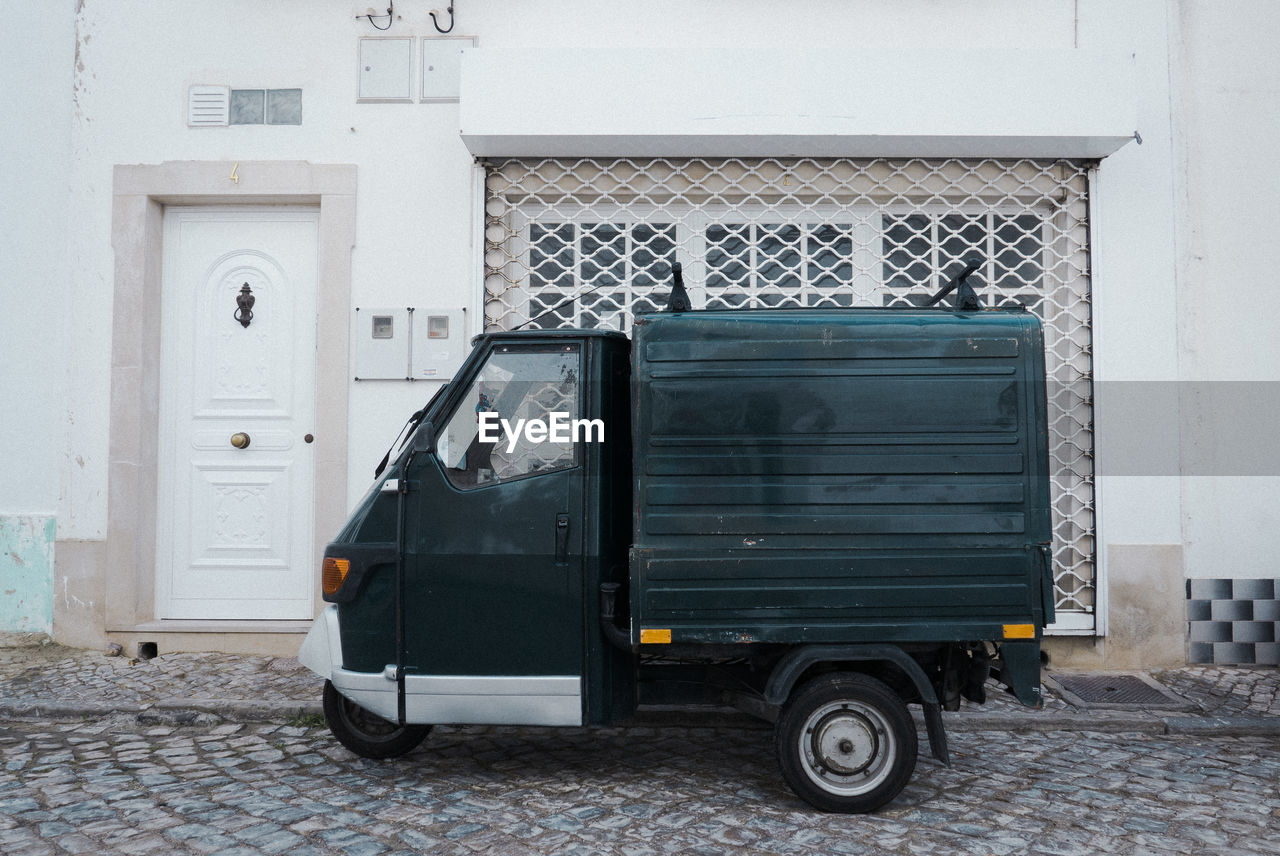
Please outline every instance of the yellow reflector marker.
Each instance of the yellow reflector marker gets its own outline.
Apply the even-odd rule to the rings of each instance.
[[[1035,639],[1035,626],[1032,624],[1007,624],[1003,626],[1003,634],[1005,639]]]
[[[671,644],[672,634],[670,629],[660,629],[646,628],[641,630],[641,644]]]
[[[338,591],[345,579],[350,567],[350,560],[330,557],[326,557],[323,561],[322,570],[322,588],[324,593],[331,595]]]

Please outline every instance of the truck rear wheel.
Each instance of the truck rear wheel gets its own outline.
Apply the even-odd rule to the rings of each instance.
[[[330,681],[326,681],[323,693],[323,709],[326,723],[334,737],[345,747],[362,758],[385,759],[404,755],[420,744],[430,732],[431,725],[399,725],[384,719],[359,706],[339,693]]]
[[[856,813],[871,812],[892,800],[905,786],[915,767],[918,745],[915,723],[901,698],[881,681],[858,673],[844,672],[819,677],[802,685],[784,706],[775,728],[775,748],[784,779],[796,794],[822,811]]]

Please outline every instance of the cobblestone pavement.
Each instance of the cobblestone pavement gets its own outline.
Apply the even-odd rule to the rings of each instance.
[[[408,758],[385,762],[359,760],[334,742],[323,729],[272,725],[146,728],[120,718],[53,725],[27,722],[0,725],[0,852],[12,856],[72,853],[125,854],[346,854],[671,854],[919,854],[1280,853],[1280,742],[1272,738],[1178,738],[1133,734],[969,732],[953,736],[954,765],[949,770],[922,755],[913,781],[894,803],[874,816],[827,815],[812,811],[781,784],[767,727],[559,729],[519,728],[440,728]]]
[[[143,660],[51,645],[0,649],[0,695],[1,699],[80,701],[103,703],[145,703],[171,699],[264,699],[315,701],[320,695],[324,682],[292,658],[251,657],[209,653],[174,653]]]
[[[1217,716],[1236,715],[1266,715],[1280,717],[1280,673],[1274,667],[1257,667],[1188,666],[1184,668],[1151,672],[1152,676],[1179,695],[1193,702],[1201,712]]]
[[[204,703],[207,708],[225,702],[274,702],[279,706],[317,710],[323,681],[290,658],[253,657],[208,653],[173,653],[146,660],[50,645],[19,648],[0,648],[0,702],[44,702],[83,703],[96,706]],[[1280,717],[1280,671],[1271,667],[1192,666],[1155,672],[1151,675],[1189,703],[1191,713],[1218,716]],[[1102,723],[1119,717],[1132,721],[1132,714],[1082,709],[1057,696],[1046,686],[1044,711],[1029,710],[992,684],[985,706],[966,704],[962,713],[948,719],[963,719],[965,714],[1010,716],[1031,721],[1049,714],[1084,714]]]
[[[358,759],[333,741],[316,716],[322,682],[291,659],[177,653],[141,660],[50,646],[0,649],[0,711],[18,719],[0,719],[0,854],[342,854],[453,853],[660,854],[765,853],[898,854],[1280,853],[1280,672],[1270,668],[1188,667],[1151,674],[1189,704],[1171,720],[1167,711],[1083,710],[1049,693],[1043,711],[1025,709],[992,686],[989,704],[946,715],[953,760],[948,770],[924,754],[904,794],[875,816],[833,816],[814,812],[781,784],[767,726],[742,717],[650,717],[628,727],[604,729],[440,728],[408,758],[381,763]]]

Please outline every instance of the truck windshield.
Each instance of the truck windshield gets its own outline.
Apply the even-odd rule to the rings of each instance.
[[[450,481],[457,487],[473,487],[576,466],[577,454],[571,427],[580,416],[579,385],[581,355],[579,345],[496,345],[454,409],[438,436],[436,451]]]

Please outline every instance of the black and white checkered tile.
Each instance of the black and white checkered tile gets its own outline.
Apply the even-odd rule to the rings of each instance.
[[[1243,664],[1280,665],[1280,579],[1193,579],[1187,581],[1187,614],[1189,630],[1188,662],[1194,664]]]

